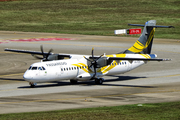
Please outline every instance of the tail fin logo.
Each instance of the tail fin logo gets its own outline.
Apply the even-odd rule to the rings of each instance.
[[[148,40],[147,40],[145,45],[144,45],[138,40],[135,42],[133,46],[128,49],[130,51],[135,53],[139,53],[148,47],[152,40],[154,36],[155,28],[153,28],[148,38]]]

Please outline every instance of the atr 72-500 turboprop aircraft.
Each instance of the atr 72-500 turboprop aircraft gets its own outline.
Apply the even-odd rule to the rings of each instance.
[[[144,28],[142,34],[132,47],[122,52],[114,54],[108,55],[106,55],[94,56],[94,51],[92,48],[92,55],[85,55],[63,54],[55,54],[51,53],[52,49],[48,52],[43,52],[43,49],[41,45],[41,52],[23,50],[9,49],[5,49],[5,51],[17,52],[31,54],[37,58],[42,59],[41,62],[36,63],[32,64],[29,68],[24,74],[23,76],[26,81],[28,81],[31,87],[35,87],[36,83],[50,82],[55,81],[66,80],[70,80],[71,83],[75,83],[78,81],[84,81],[95,80],[96,85],[97,84],[102,84],[104,80],[101,76],[119,74],[127,72],[136,68],[142,65],[148,61],[168,61],[171,59],[158,59],[156,58],[156,54],[151,54],[151,49],[153,41],[154,36],[155,28],[171,28],[174,26],[160,26],[156,25],[156,20],[150,20],[145,23],[145,25],[131,24],[128,25],[135,26],[143,26]],[[44,56],[41,58],[35,55],[40,55]]]

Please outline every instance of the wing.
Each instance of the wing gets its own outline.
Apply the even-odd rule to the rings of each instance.
[[[6,51],[15,52],[28,54],[37,55],[43,55],[43,53],[42,52],[34,51],[22,50],[14,49],[10,49],[7,48],[3,50]],[[47,53],[49,52],[44,52],[45,55],[49,54]],[[50,54],[52,54],[51,52]]]
[[[72,58],[71,57],[70,55],[62,54],[57,54],[46,52],[33,51],[25,50],[11,49],[6,48],[5,50],[4,48],[4,51],[15,52],[21,53],[30,54],[34,56],[35,55],[41,55],[46,56],[53,55],[58,57],[59,58],[63,59],[64,57],[68,58]]]

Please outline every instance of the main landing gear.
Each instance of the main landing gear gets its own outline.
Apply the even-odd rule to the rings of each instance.
[[[70,83],[73,84],[77,84],[77,80],[70,80]]]
[[[95,84],[101,85],[102,83],[103,85],[104,78],[95,78]]]
[[[30,87],[33,88],[38,84],[31,82],[29,82],[29,83]]]

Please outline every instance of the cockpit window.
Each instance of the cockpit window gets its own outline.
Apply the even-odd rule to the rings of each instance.
[[[37,70],[37,67],[32,67],[31,71],[32,70]]]
[[[28,70],[46,70],[42,65],[42,67],[30,66]]]
[[[40,67],[38,67],[38,70],[44,70]]]
[[[47,70],[43,67],[42,68],[43,70]]]
[[[30,66],[28,70],[31,70],[32,66]]]

